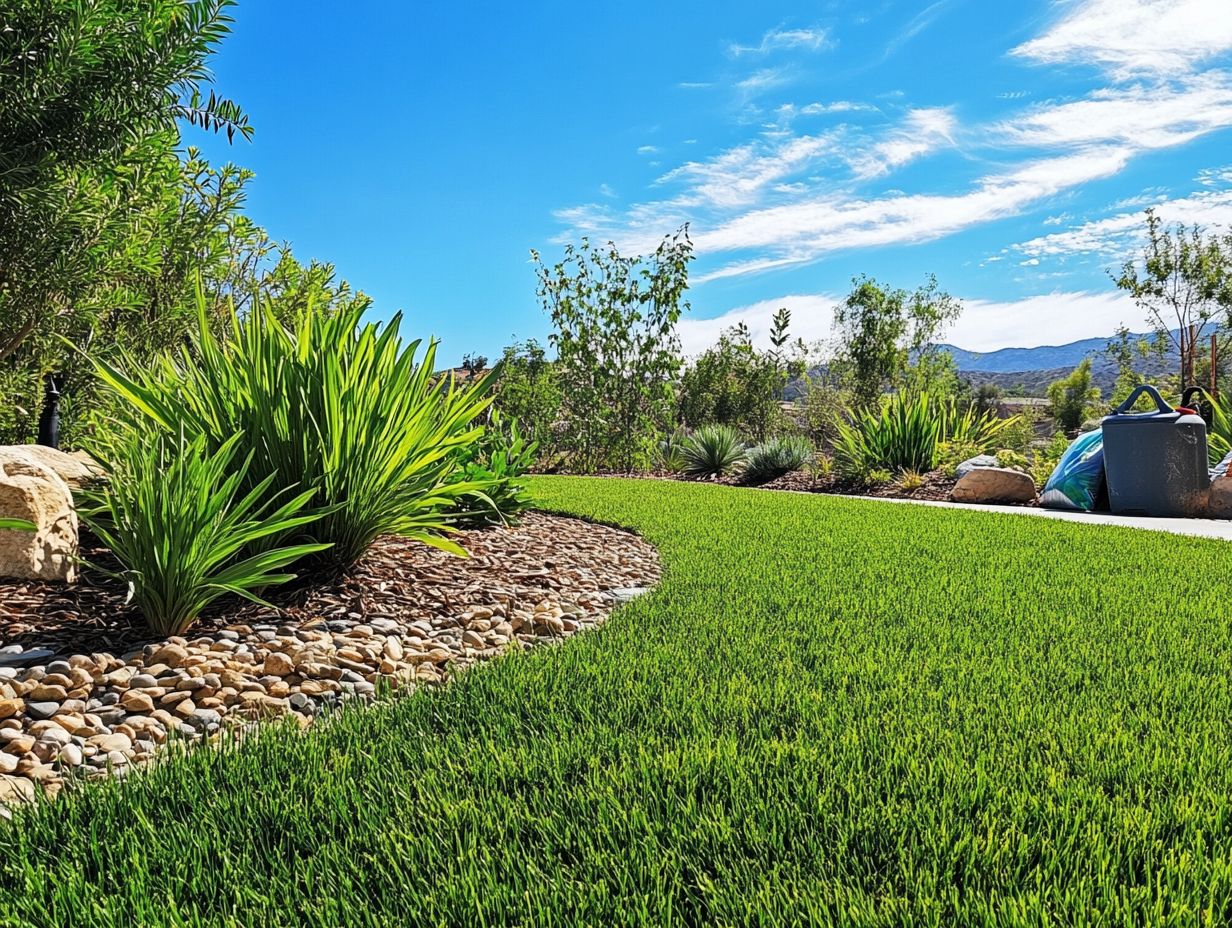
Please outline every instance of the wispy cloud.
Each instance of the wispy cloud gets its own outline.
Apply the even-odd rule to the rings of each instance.
[[[1032,239],[1013,246],[1022,254],[1034,258],[1093,256],[1109,260],[1123,258],[1142,237],[1144,226],[1143,210],[1139,208],[1123,211],[1107,217],[1082,223],[1071,228]],[[1151,197],[1147,200],[1165,223],[1179,222],[1194,223],[1221,231],[1232,231],[1232,176],[1228,176],[1222,189],[1201,189],[1181,198],[1171,199]]]
[[[728,46],[728,53],[735,57],[750,55],[764,55],[776,50],[795,49],[810,51],[817,51],[830,47],[833,43],[826,29],[819,27],[811,28],[780,28],[767,31],[757,45],[742,45],[733,43]]]
[[[645,249],[683,221],[691,221],[700,265],[695,284],[807,263],[843,250],[927,242],[1039,208],[1057,209],[1056,199],[1078,193],[1085,185],[1117,175],[1141,153],[1179,146],[1232,125],[1232,70],[1193,70],[1215,53],[1232,49],[1232,15],[1211,16],[1231,0],[1169,0],[1167,15],[1160,0],[1068,0],[1062,16],[1038,37],[1013,48],[1015,57],[1034,66],[1093,61],[1107,80],[1081,97],[1010,106],[1003,116],[981,124],[963,124],[954,105],[905,107],[883,93],[878,104],[849,100],[776,105],[772,123],[760,114],[755,137],[709,155],[692,158],[659,176],[646,199],[619,210],[612,203],[582,204],[557,212],[566,239],[584,233],[610,238],[627,247]],[[929,180],[924,188],[885,191],[883,182],[905,166],[947,149],[961,150],[972,171]],[[1110,226],[1065,228],[1072,219],[1062,213],[1052,235],[1022,243],[1013,254],[1015,264],[1048,256],[1050,249],[1079,248],[1120,227],[1110,217]],[[761,110],[750,101],[784,86],[798,73],[779,65],[758,69],[731,84],[746,114]],[[1149,53],[1138,55],[1134,28],[1145,34],[1154,18],[1173,14],[1191,24],[1211,15],[1210,29],[1187,30],[1164,25],[1141,42]],[[823,131],[801,131],[792,124],[797,117],[858,112],[877,114],[860,119],[836,120]],[[904,41],[926,29],[952,0],[938,0],[915,17],[894,40]],[[783,41],[790,30],[773,30],[742,54]],[[1222,201],[1195,195],[1182,205],[1222,210]],[[1226,185],[1212,172],[1206,190],[1220,198]],[[1138,26],[1108,25],[1112,10]],[[1153,54],[1165,63],[1149,69],[1144,63]]]
[[[950,108],[928,108],[910,110],[899,128],[892,131],[865,154],[857,156],[854,166],[857,176],[864,178],[876,177],[890,172],[944,145],[953,145],[957,122]]]
[[[659,150],[658,146],[647,144],[638,147],[636,152],[640,155],[648,155],[657,153]]]
[[[783,68],[762,68],[735,82],[734,88],[741,100],[746,101],[773,89],[786,85],[790,80],[787,70]]]
[[[1097,89],[1084,99],[1066,103],[1040,105],[992,126],[993,142],[1047,148],[1105,143],[1130,144],[1140,149],[1157,149],[1186,143],[1204,134],[1232,125],[1232,75],[1225,71],[1212,71],[1167,84],[1135,84],[1125,87]]]
[[[1049,65],[1098,65],[1117,78],[1185,74],[1200,63],[1232,47],[1232,15],[1227,0],[1086,0],[1066,5],[1069,11],[1041,35],[1014,48],[1012,54]]]

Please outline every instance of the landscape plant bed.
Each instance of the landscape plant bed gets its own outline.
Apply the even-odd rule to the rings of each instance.
[[[714,479],[698,479],[675,473],[660,471],[647,474],[606,474],[605,477],[638,478],[709,484],[754,489],[783,490],[796,492],[936,501],[948,501],[958,479],[944,469],[938,469],[921,475],[919,486],[905,487],[898,481],[874,484],[842,479],[833,474],[822,476],[806,470],[798,470],[762,483],[751,483],[743,476],[738,474]],[[1037,500],[1025,503],[1008,502],[1004,505],[1038,506]]]
[[[648,480],[547,478],[534,481],[535,495],[550,508],[635,527],[661,552],[662,583],[624,608],[599,632],[460,674],[452,684],[340,713],[301,734],[266,725],[233,749],[189,752],[122,781],[104,780],[1,825],[0,924],[84,926],[570,924],[1100,925],[1227,924],[1232,920],[1232,764],[1232,635],[1227,543],[983,512]],[[1142,563],[1186,563],[1162,583]]]
[[[249,605],[211,614],[183,637],[152,639],[138,618],[125,609],[123,586],[90,572],[73,587],[34,583],[0,583],[0,802],[32,798],[38,785],[54,796],[66,778],[114,773],[153,756],[172,734],[195,740],[264,718],[288,715],[305,726],[321,709],[349,697],[371,698],[381,688],[443,682],[451,671],[504,652],[556,640],[600,623],[628,590],[652,585],[658,578],[658,560],[653,548],[630,533],[565,517],[529,513],[518,525],[463,533],[459,538],[471,556],[462,558],[395,537],[380,538],[354,570],[336,576],[310,579],[280,593],[275,609]]]

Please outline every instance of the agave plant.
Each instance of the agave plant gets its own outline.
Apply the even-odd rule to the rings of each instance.
[[[110,474],[108,484],[82,490],[81,518],[117,558],[123,569],[111,573],[128,584],[130,597],[153,632],[163,635],[181,634],[208,604],[230,593],[261,603],[257,590],[295,578],[281,569],[329,546],[321,543],[282,545],[244,555],[257,541],[296,533],[320,516],[305,510],[315,491],[270,493],[275,475],[269,474],[247,490],[243,488],[254,454],[239,461],[237,449],[244,436],[236,433],[216,450],[208,450],[206,437],[120,427],[111,433],[105,445],[93,448],[96,458],[105,463]]]
[[[689,435],[687,431],[679,428],[658,441],[656,448],[656,463],[661,469],[671,473],[681,473],[685,467],[684,446],[689,440]]]
[[[448,512],[459,500],[483,489],[481,482],[453,479],[460,452],[480,439],[483,427],[474,424],[488,405],[492,375],[464,387],[434,373],[436,345],[432,342],[417,359],[420,342],[402,343],[398,314],[382,326],[363,321],[364,306],[354,305],[332,313],[317,312],[313,306],[294,310],[290,327],[283,325],[273,298],[265,296],[243,320],[232,311],[228,335],[219,338],[209,327],[203,297],[199,297],[199,328],[195,343],[149,367],[124,358],[120,364],[94,362],[102,378],[126,401],[129,425],[200,437],[211,454],[242,433],[252,452],[243,488],[261,486],[274,498],[297,486],[312,492],[321,517],[310,527],[315,540],[332,545],[331,555],[344,565],[354,563],[379,534],[396,533],[460,554],[463,550],[444,536],[455,529]],[[263,544],[277,544],[281,539],[270,536]]]
[[[761,483],[769,481],[805,467],[812,458],[813,450],[811,443],[804,436],[792,435],[773,438],[750,449],[744,473],[747,480],[753,483]]]
[[[681,453],[684,463],[683,472],[691,477],[714,478],[728,475],[740,470],[747,461],[747,450],[739,434],[734,428],[724,425],[710,425],[699,428],[682,444]]]

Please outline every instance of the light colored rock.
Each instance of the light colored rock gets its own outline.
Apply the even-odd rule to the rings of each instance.
[[[6,752],[0,752],[0,774],[11,774],[17,769],[18,763],[18,757]]]
[[[36,789],[32,781],[24,777],[2,776],[0,780],[0,802],[6,803],[25,802],[31,802],[35,800]]]
[[[91,737],[86,743],[96,746],[101,752],[124,751],[130,751],[132,747],[132,740],[125,734],[110,734]]]
[[[154,699],[148,694],[140,690],[129,690],[121,697],[120,705],[130,712],[145,713],[153,711],[154,707]]]
[[[58,759],[64,765],[70,767],[75,767],[80,765],[83,761],[82,749],[75,744],[70,743],[63,746],[58,755]]]
[[[1208,518],[1225,519],[1232,519],[1232,475],[1224,473],[1212,480],[1209,488],[1207,514]]]
[[[20,472],[10,473],[7,468],[17,465],[0,463],[0,516],[25,520],[36,525],[36,531],[0,530],[0,576],[72,583],[76,578],[76,557],[78,549],[78,523],[70,489],[55,473],[36,464],[22,465]]]
[[[271,652],[266,657],[263,664],[263,674],[281,677],[294,673],[295,667],[291,658],[280,652]]]
[[[0,469],[10,476],[38,471],[50,471],[72,490],[78,490],[105,477],[103,469],[85,451],[68,452],[40,445],[0,446]]]
[[[1036,498],[1036,488],[1030,476],[1017,471],[1003,468],[976,467],[960,478],[951,493],[951,499],[958,502],[981,503],[1028,503]]]
[[[188,659],[188,650],[183,646],[172,642],[168,642],[154,652],[151,658],[151,673],[154,666],[158,664],[163,664],[172,669],[182,666]]]
[[[18,698],[9,698],[0,700],[0,719],[7,719],[18,715],[24,710],[25,704],[24,699]]]
[[[1000,466],[1000,462],[995,455],[985,454],[981,454],[963,461],[955,469],[955,476],[960,479],[972,470],[978,468],[996,468]]]

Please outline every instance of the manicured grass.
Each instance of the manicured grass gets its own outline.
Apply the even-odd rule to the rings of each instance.
[[[602,631],[466,674],[454,686],[353,713],[303,737],[276,730],[228,752],[201,752],[146,776],[89,790],[0,829],[0,925],[802,924],[883,925],[1089,925],[1227,924],[1232,917],[1232,584],[1232,548],[1221,542],[979,513],[663,482],[543,478],[534,488],[549,507],[635,526],[661,547],[667,571],[661,588],[623,610]]]

